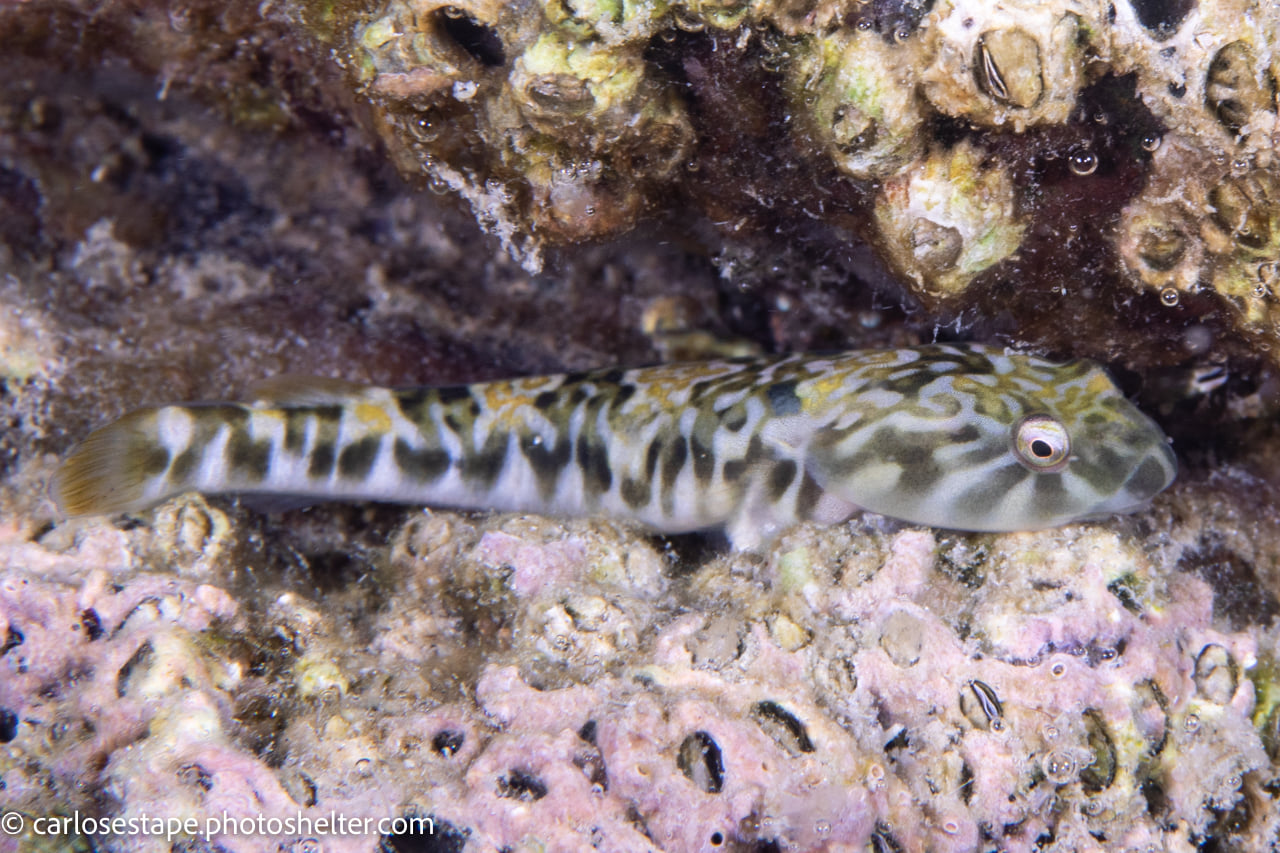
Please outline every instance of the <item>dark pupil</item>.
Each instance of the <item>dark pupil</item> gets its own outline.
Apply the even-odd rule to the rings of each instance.
[[[1032,441],[1031,446],[1031,451],[1037,458],[1044,459],[1053,455],[1053,447],[1046,441],[1042,439],[1037,439]]]

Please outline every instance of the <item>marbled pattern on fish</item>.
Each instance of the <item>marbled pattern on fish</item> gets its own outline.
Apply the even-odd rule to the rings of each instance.
[[[724,525],[736,547],[753,548],[796,521],[838,522],[860,508],[925,525],[973,531],[1031,530],[1138,508],[1173,481],[1177,463],[1161,430],[1126,400],[1100,367],[1086,360],[1061,363],[975,344],[943,344],[893,350],[754,358],[595,371],[448,387],[389,389],[330,380],[269,382],[255,403],[180,404],[141,409],[93,433],[65,462],[54,484],[55,499],[70,516],[136,510],[187,491],[273,494],[630,519],[669,533]]]

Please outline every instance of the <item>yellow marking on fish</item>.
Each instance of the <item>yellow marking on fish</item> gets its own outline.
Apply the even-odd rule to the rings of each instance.
[[[371,403],[356,403],[353,408],[353,413],[357,422],[362,426],[371,431],[381,433],[390,431],[392,427],[391,418],[382,406]]]

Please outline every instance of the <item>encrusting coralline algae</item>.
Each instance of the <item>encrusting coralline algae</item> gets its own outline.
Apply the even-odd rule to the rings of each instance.
[[[1259,637],[1219,625],[1209,584],[1175,566],[1192,549],[1173,538],[1153,553],[1134,533],[1087,526],[1030,534],[968,537],[856,524],[829,534],[805,526],[783,536],[763,560],[722,555],[680,578],[650,546],[604,525],[492,519],[477,526],[452,516],[427,514],[405,525],[373,558],[380,608],[364,617],[342,596],[327,606],[268,588],[236,604],[236,528],[200,499],[183,499],[169,521],[122,531],[94,521],[38,545],[10,527],[1,557],[7,569],[0,605],[7,632],[0,702],[15,721],[8,736],[5,802],[27,813],[108,808],[112,816],[245,814],[431,817],[444,849],[752,849],[1057,850],[1191,850],[1210,834],[1258,850],[1278,829],[1265,745],[1253,722]],[[307,849],[305,838],[250,838],[227,834],[207,840],[226,850]],[[195,526],[220,556],[173,548]],[[372,850],[377,837],[324,839],[324,849]],[[173,575],[147,568],[156,554],[174,554]],[[128,839],[130,849],[168,849],[158,840]]]

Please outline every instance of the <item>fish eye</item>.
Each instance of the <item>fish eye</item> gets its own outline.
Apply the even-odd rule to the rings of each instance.
[[[1066,467],[1070,451],[1070,441],[1066,428],[1056,419],[1048,415],[1038,414],[1025,417],[1017,426],[1014,435],[1014,452],[1020,463],[1030,470],[1043,473],[1054,473],[1062,471]]]

